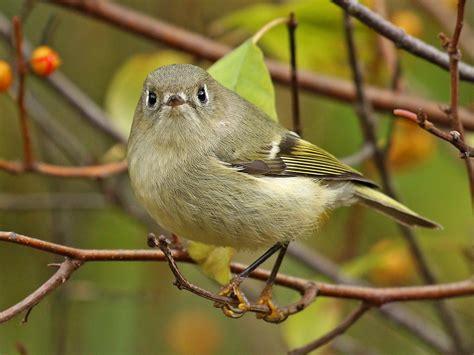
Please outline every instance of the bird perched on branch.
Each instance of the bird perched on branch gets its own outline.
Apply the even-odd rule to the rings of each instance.
[[[238,288],[243,278],[274,253],[280,251],[280,261],[290,241],[314,235],[322,217],[334,208],[359,202],[387,215],[404,225],[437,228],[438,224],[423,217],[379,191],[374,183],[324,150],[302,139],[296,134],[282,127],[254,105],[217,82],[204,70],[196,66],[180,64],[162,67],[149,74],[145,82],[135,113],[128,146],[129,173],[135,194],[151,216],[162,226],[171,232],[188,239],[219,246],[229,246],[239,249],[255,249],[262,246],[273,246],[245,271],[235,277],[221,292],[226,295],[234,295],[244,303],[245,299]],[[281,317],[272,302],[270,290],[273,280],[269,279],[262,295],[262,302],[268,304],[273,313],[266,316],[269,320],[280,321]],[[233,309],[225,308],[226,313],[232,315]],[[277,262],[274,277],[279,266]]]

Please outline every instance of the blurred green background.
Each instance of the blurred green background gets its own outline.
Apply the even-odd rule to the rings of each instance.
[[[289,348],[303,344],[335,326],[355,304],[345,301],[318,299],[313,307],[280,325],[267,324],[248,315],[238,320],[227,319],[207,301],[173,287],[171,273],[164,263],[90,263],[73,275],[72,279],[34,308],[26,325],[19,316],[0,326],[0,354],[14,354],[19,343],[32,354],[156,354],[283,353]],[[132,216],[105,194],[114,188],[124,192],[123,204],[128,208],[137,209],[125,175],[101,181],[67,180],[34,175],[13,176],[0,171],[0,229],[82,248],[146,248],[146,233],[160,229]],[[192,62],[205,68],[211,64],[68,10],[39,2],[33,8],[24,26],[25,35],[34,46],[39,44],[49,21],[53,16],[56,26],[46,40],[61,56],[63,73],[101,107],[108,111],[115,126],[127,133],[141,84],[147,71],[169,62]],[[397,189],[408,206],[445,226],[441,231],[420,230],[416,233],[431,266],[442,282],[464,279],[472,275],[474,226],[464,165],[450,145],[435,139],[414,125],[396,122],[389,163]],[[297,32],[298,58],[301,68],[348,79],[350,75],[344,44],[341,10],[327,1],[268,2],[203,0],[149,1],[116,1],[161,19],[236,46],[273,18],[295,11],[300,24]],[[421,282],[405,245],[393,221],[358,206],[336,210],[317,237],[303,243],[337,262],[350,274],[384,286],[414,285]],[[360,149],[362,139],[358,121],[352,106],[302,91],[301,104],[304,137],[342,158]],[[79,161],[85,164],[115,159],[123,154],[123,149],[82,120],[80,115],[38,78],[30,75],[27,85],[56,121],[66,128],[80,147]],[[32,291],[51,275],[52,270],[45,265],[62,259],[23,247],[0,243],[0,309],[5,309]],[[348,336],[319,351],[326,354],[348,353],[347,343],[355,342],[362,353],[428,354],[434,351],[408,333],[371,312],[349,330]],[[400,51],[403,90],[414,95],[444,102],[449,102],[449,73]],[[437,34],[444,29],[417,2],[386,0],[387,16],[410,33],[438,47]],[[356,25],[357,43],[369,83],[386,88],[390,86],[390,72],[375,35],[361,25]],[[15,160],[22,156],[16,105],[7,94],[0,94],[0,158]],[[44,161],[59,164],[71,164],[66,155],[33,123],[33,141],[36,156]],[[474,302],[473,297],[449,301],[467,342],[474,347]],[[287,29],[278,26],[265,35],[259,43],[267,56],[288,61]],[[276,85],[277,110],[280,122],[291,127],[289,88]],[[286,273],[321,280],[325,279],[287,256],[281,270]],[[442,328],[430,302],[415,302],[407,306],[438,328]],[[196,266],[183,265],[182,269],[189,278],[202,287],[217,290],[218,286],[201,273]],[[460,104],[474,111],[474,85],[462,83]],[[21,12],[22,1],[5,0],[0,3],[0,11],[9,18]],[[387,114],[379,114],[378,131],[381,144],[385,142],[392,118]],[[0,58],[13,62],[12,52],[5,42],[0,42]],[[294,294],[278,289],[275,296],[282,304],[295,298]],[[367,162],[357,167],[375,179],[379,179],[371,163]],[[466,9],[466,22],[474,27],[474,7],[471,1]],[[250,262],[258,253],[238,253],[235,260]],[[260,283],[248,282],[249,292],[258,294]],[[455,1],[442,0],[442,5],[454,12]],[[464,56],[466,62],[473,63],[474,59]],[[51,207],[52,197],[58,201]]]

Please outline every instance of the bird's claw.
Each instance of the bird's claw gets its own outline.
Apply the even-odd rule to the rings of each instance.
[[[257,313],[257,319],[263,319],[268,322],[273,323],[278,323],[282,322],[287,319],[288,315],[281,310],[272,300],[272,291],[270,287],[265,287],[261,294],[258,304],[265,305],[269,308],[269,312],[264,314],[262,313]]]
[[[250,304],[244,293],[240,289],[240,285],[242,281],[241,277],[235,276],[227,285],[223,287],[219,293],[220,296],[235,298],[239,301],[238,305],[236,306],[227,303],[225,304],[216,304],[215,306],[221,309],[226,316],[230,318],[240,318],[248,311]]]

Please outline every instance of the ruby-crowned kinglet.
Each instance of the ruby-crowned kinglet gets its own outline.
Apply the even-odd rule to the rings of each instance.
[[[160,68],[148,75],[135,112],[128,148],[129,173],[136,196],[153,218],[163,227],[179,236],[213,245],[252,249],[262,246],[308,237],[316,231],[320,219],[326,212],[339,206],[360,202],[390,216],[404,225],[435,228],[439,225],[419,215],[377,190],[375,184],[322,149],[302,139],[296,134],[280,126],[257,107],[217,82],[204,69],[191,65],[171,65]]]

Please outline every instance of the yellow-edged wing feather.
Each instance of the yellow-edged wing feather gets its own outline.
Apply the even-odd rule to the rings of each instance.
[[[252,174],[258,174],[270,176],[306,176],[320,179],[335,180],[349,180],[356,181],[369,186],[376,186],[376,184],[366,178],[356,170],[340,161],[335,157],[326,151],[302,139],[297,135],[290,131],[282,136],[280,141],[275,141],[264,148],[265,154],[260,151],[255,154],[257,158],[251,161],[235,161],[230,164],[241,168],[242,171]]]

